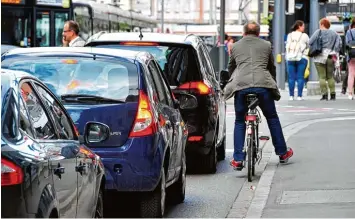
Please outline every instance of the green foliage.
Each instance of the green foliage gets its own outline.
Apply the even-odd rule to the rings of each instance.
[[[272,13],[271,15],[270,13],[268,17],[262,17],[261,20],[261,25],[269,25],[270,22],[272,22],[273,17]]]

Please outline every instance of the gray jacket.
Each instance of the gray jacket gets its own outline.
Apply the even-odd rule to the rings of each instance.
[[[276,69],[274,63],[274,56],[273,58],[271,43],[255,36],[245,36],[233,45],[231,52],[230,60],[228,66],[229,73],[232,74],[230,79],[224,90],[225,99],[228,99],[232,97],[236,91],[254,87],[274,89],[277,93],[278,91],[276,80]]]
[[[74,39],[74,40],[69,43],[69,47],[84,47],[85,43],[85,42],[82,38],[78,36],[78,37]]]

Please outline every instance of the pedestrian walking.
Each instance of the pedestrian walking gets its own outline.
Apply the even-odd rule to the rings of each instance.
[[[294,92],[296,81],[297,81],[298,96],[296,100],[303,100],[303,90],[305,82],[305,72],[308,62],[308,58],[309,36],[304,32],[305,26],[303,21],[297,20],[292,28],[292,32],[288,34],[286,44],[286,58],[287,62],[288,76],[289,92],[290,100],[294,100]]]
[[[72,20],[69,21],[68,21],[64,24],[63,33],[63,46],[75,47],[83,47],[85,44],[85,42],[79,35],[80,30],[79,27],[78,23]]]
[[[310,46],[310,56],[312,56],[318,73],[319,80],[321,92],[322,95],[321,100],[328,100],[328,86],[330,91],[330,100],[336,100],[335,83],[334,77],[335,63],[339,54],[342,44],[340,36],[334,31],[329,29],[331,25],[329,20],[326,18],[322,18],[319,23],[320,28],[316,31],[312,35],[309,42]]]
[[[352,100],[354,99],[354,91],[355,71],[355,48],[351,48],[354,47],[355,47],[355,20],[354,18],[350,26],[350,29],[347,31],[345,40],[348,50],[347,58],[348,64],[348,79],[347,84],[349,99]]]

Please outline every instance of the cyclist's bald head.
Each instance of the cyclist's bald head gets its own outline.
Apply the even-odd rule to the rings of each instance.
[[[247,23],[244,26],[244,35],[254,35],[259,36],[260,32],[260,26],[257,22],[253,21],[251,21]]]

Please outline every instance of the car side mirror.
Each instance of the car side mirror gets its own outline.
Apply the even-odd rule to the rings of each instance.
[[[194,95],[188,94],[179,94],[179,96],[178,100],[180,109],[193,109],[197,108],[198,104],[197,99]]]
[[[220,84],[222,88],[223,89],[226,85],[230,79],[230,75],[228,71],[224,70],[223,69],[220,73]]]
[[[97,122],[88,122],[85,126],[84,136],[82,137],[84,138],[83,140],[85,144],[96,143],[100,143],[105,141],[109,138],[110,134],[110,128],[105,124]]]

